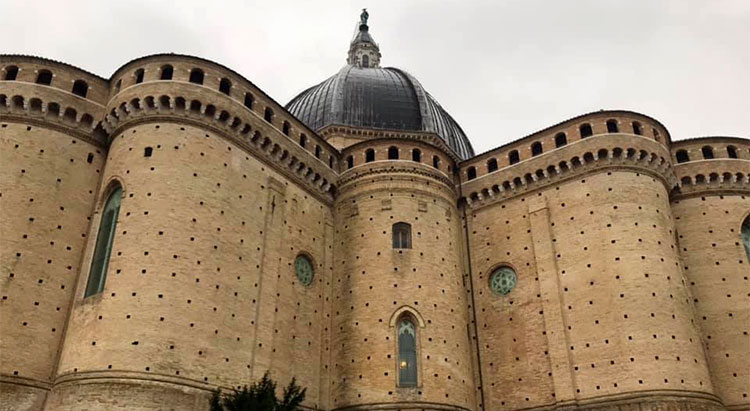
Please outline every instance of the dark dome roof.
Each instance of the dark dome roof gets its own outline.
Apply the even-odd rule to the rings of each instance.
[[[350,65],[346,65],[336,74],[319,84],[304,91],[290,101],[286,106],[287,110],[313,130],[318,130],[333,124],[374,128],[433,132],[445,141],[462,160],[473,156],[474,152],[468,139],[458,124],[419,83],[416,79],[404,71],[394,68],[366,68]]]

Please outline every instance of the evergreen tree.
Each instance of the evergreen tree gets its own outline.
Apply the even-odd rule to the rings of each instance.
[[[296,379],[293,377],[288,386],[284,388],[283,394],[283,398],[279,400],[276,396],[276,384],[266,371],[261,380],[253,384],[249,387],[245,386],[240,390],[236,390],[222,397],[221,393],[217,390],[214,394],[210,403],[210,411],[295,411],[299,405],[303,402],[306,394],[306,388],[299,387],[296,383]]]

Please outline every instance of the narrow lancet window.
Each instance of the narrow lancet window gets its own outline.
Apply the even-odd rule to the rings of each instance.
[[[411,227],[408,223],[400,222],[393,225],[392,229],[393,235],[393,249],[411,249]]]
[[[748,261],[750,263],[750,215],[744,221],[742,225],[741,231],[741,235],[745,250]]]
[[[409,316],[405,315],[398,322],[398,342],[399,356],[398,360],[399,376],[399,386],[404,387],[413,387],[417,386],[417,330],[414,322]]]
[[[87,285],[84,297],[86,297],[97,294],[103,291],[106,279],[108,265],[112,249],[117,220],[119,212],[122,194],[122,189],[119,185],[110,194],[102,211],[101,221],[98,233]]]

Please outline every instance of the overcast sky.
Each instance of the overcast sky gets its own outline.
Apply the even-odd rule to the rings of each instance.
[[[629,109],[647,114],[663,122],[675,139],[709,135],[750,136],[750,0],[608,0],[422,1],[402,0],[214,1],[0,0],[3,22],[0,26],[0,52],[37,55],[63,61],[108,78],[118,67],[139,56],[165,52],[190,54],[222,63],[245,76],[283,105],[304,89],[336,73],[345,62],[346,54],[361,8],[368,7],[370,32],[381,47],[382,65],[402,68],[414,75],[466,131],[478,154],[579,114],[600,109]]]

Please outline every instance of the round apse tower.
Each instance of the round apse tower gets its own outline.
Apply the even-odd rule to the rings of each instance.
[[[453,173],[458,162],[473,155],[470,143],[457,123],[412,76],[396,68],[381,68],[379,47],[370,36],[365,13],[350,46],[348,64],[327,80],[304,91],[287,105],[288,110],[342,151],[337,198],[335,204],[335,237],[333,266],[330,356],[330,408],[335,410],[410,409],[471,410],[477,408],[470,340],[467,332],[470,322],[468,294],[462,268],[460,220],[456,206],[458,195]]]
[[[0,230],[0,335],[0,410],[10,405],[16,409],[41,409],[53,383],[59,360],[58,348],[64,338],[68,312],[73,296],[82,253],[86,246],[89,222],[107,152],[104,134],[95,119],[101,118],[108,91],[107,80],[63,63],[30,56],[2,55],[0,59]]]

